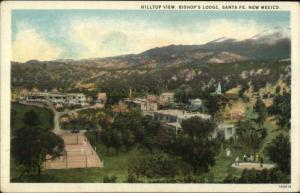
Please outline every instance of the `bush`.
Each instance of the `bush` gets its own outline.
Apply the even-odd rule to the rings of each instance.
[[[103,183],[116,183],[117,179],[117,177],[113,175],[111,176],[104,176],[103,179]]]
[[[130,183],[134,183],[138,182],[137,176],[133,173],[131,172],[129,172],[127,182]]]
[[[240,183],[285,183],[289,182],[289,179],[287,175],[283,174],[280,170],[276,169],[273,169],[269,170],[265,169],[261,171],[257,171],[253,169],[251,170],[243,170],[242,176],[240,177],[239,182]]]
[[[253,170],[244,169],[240,178],[238,178],[230,174],[222,181],[225,183],[288,183],[291,181],[290,180],[289,176],[281,172],[279,169],[276,168],[268,170],[266,169],[259,171],[252,169]]]
[[[276,163],[278,168],[283,172],[287,174],[291,173],[290,172],[291,166],[291,146],[290,141],[288,136],[283,136],[285,135],[281,134],[274,139],[272,141],[266,148],[267,153],[271,160]]]

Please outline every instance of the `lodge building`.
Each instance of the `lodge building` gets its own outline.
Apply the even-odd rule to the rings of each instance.
[[[67,93],[65,94],[61,93],[57,93],[39,92],[30,92],[26,95],[21,97],[23,98],[20,98],[29,102],[48,102],[56,104],[60,104],[77,105],[82,105],[86,103],[86,97],[84,94],[80,93]]]

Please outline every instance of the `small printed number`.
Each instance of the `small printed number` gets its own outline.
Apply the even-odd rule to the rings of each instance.
[[[279,185],[279,188],[291,188],[291,185]]]

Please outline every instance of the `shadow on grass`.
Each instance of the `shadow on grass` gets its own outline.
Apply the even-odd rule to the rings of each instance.
[[[26,183],[30,182],[39,183],[46,183],[57,182],[57,178],[55,178],[55,176],[43,174],[39,177],[36,175],[25,175],[21,177],[14,177],[10,179],[11,183]]]

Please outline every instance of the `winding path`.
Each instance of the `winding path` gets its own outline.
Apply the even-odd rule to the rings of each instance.
[[[84,107],[72,110],[64,111],[65,112],[60,112],[56,110],[52,103],[45,102],[41,103],[37,102],[33,102],[19,101],[20,105],[21,104],[32,106],[35,106],[43,108],[47,108],[51,110],[54,114],[53,125],[54,126],[53,131],[56,134],[70,133],[70,131],[65,130],[61,129],[60,124],[60,117],[63,115],[74,112],[78,112],[84,110],[93,108],[90,106]]]

